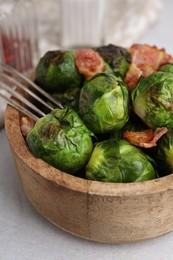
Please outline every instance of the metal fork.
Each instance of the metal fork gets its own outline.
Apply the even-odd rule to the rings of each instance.
[[[5,94],[2,92],[0,92],[0,97],[6,101],[9,104],[27,116],[31,118],[35,121],[36,121],[41,117],[45,116],[45,114],[42,110],[37,107],[40,107],[33,104],[35,103],[28,100],[30,99],[23,96],[26,92],[29,98],[29,95],[33,99],[48,109],[48,111],[54,110],[52,109],[54,108],[42,99],[46,97],[46,100],[51,102],[53,104],[59,108],[63,108],[63,107],[59,101],[54,99],[51,95],[46,92],[40,87],[37,85],[31,80],[19,72],[15,69],[6,64],[1,64],[0,62],[0,89],[4,90],[10,94],[10,96]],[[34,91],[38,91],[37,95]],[[24,94],[21,93],[21,89],[24,93]],[[39,97],[42,96],[43,98]]]

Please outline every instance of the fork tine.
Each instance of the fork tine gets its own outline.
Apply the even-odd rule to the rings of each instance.
[[[22,106],[17,102],[13,99],[12,99],[9,97],[8,97],[1,92],[0,93],[0,97],[4,100],[10,105],[12,106],[21,112],[29,117],[35,121],[36,121],[40,118],[36,116],[32,113],[26,108]]]
[[[34,92],[33,93],[31,88],[33,88],[43,96],[41,97],[45,97],[54,104],[58,107],[62,109],[63,108],[62,104],[38,86],[32,81],[28,78],[19,72],[15,69],[6,64],[1,64],[0,62],[0,88],[4,89],[7,92],[11,94],[13,98],[9,97],[1,92],[0,93],[0,97],[4,99],[6,102],[34,120],[34,121],[38,121],[39,117],[45,116],[45,113],[38,108],[37,106],[32,103],[23,95],[18,90],[20,89],[28,94],[40,103],[51,110],[53,110],[53,107],[47,103],[40,97]],[[27,87],[28,83],[30,85]]]
[[[0,63],[0,66],[3,71],[10,72],[12,74],[13,74],[18,77],[18,78],[23,80],[31,86],[41,94],[49,100],[58,107],[62,109],[63,108],[62,104],[58,101],[56,100],[50,95],[45,91],[38,86],[32,81],[28,78],[13,68],[9,66],[6,64],[4,64]]]
[[[2,82],[1,83],[1,88],[2,88],[8,92],[14,97],[16,98],[24,104],[30,108],[35,112],[39,114],[41,116],[45,116],[45,113],[44,113],[33,104],[23,96],[17,92],[13,89],[11,88],[6,84]]]
[[[23,90],[36,100],[40,103],[46,107],[50,110],[53,110],[53,108],[42,99],[39,97],[37,95],[24,85],[22,84],[18,81],[8,75],[1,72],[0,73],[0,78],[3,80],[5,80],[5,82],[10,82],[8,83],[12,84],[17,87]]]

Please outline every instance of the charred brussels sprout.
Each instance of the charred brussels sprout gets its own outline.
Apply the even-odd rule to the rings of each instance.
[[[65,108],[63,109],[54,109],[51,113],[40,119],[36,123],[34,128],[28,134],[26,139],[29,147],[32,152],[36,157],[40,158],[48,163],[53,166],[65,172],[73,174],[85,166],[89,159],[93,147],[92,140],[91,136],[93,135],[86,127],[76,112],[69,108]]]
[[[134,112],[150,127],[154,129],[158,127],[173,127],[173,74],[164,72],[156,72],[151,74],[145,78],[141,78],[138,84],[132,93],[132,103]]]
[[[126,48],[121,47],[110,44],[109,45],[96,48],[96,50],[105,61],[106,62],[110,65],[113,70],[113,71],[115,74],[116,75],[124,76],[126,73],[129,67],[130,61],[131,63],[131,58],[130,54]]]
[[[153,179],[157,177],[157,173],[154,168],[155,162],[148,156],[138,148],[132,145],[127,141],[123,140],[115,141],[117,140],[109,139],[111,140],[106,140],[97,144],[94,149],[89,161],[86,167],[86,175],[87,179],[100,181],[107,182],[124,182],[122,183],[144,181]]]
[[[81,116],[84,121],[89,128],[96,134],[107,133],[112,131],[121,129],[128,120],[128,109],[129,99],[128,90],[122,79],[117,77],[113,75],[109,75],[102,73],[95,75],[95,76],[89,80],[85,82],[81,90],[80,98],[79,103],[79,108]]]
[[[81,77],[75,64],[75,57],[73,52],[71,51],[61,51],[57,50],[59,51],[48,51],[39,61],[36,68],[36,82],[40,85],[46,90],[51,93],[59,91],[63,91],[70,87],[80,87],[82,78]]]

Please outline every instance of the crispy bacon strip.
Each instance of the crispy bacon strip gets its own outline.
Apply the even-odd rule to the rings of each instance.
[[[162,128],[157,128],[153,133],[153,130],[151,129],[143,130],[145,131],[135,132],[125,131],[123,134],[123,138],[127,140],[134,145],[139,147],[150,148],[157,145],[156,141],[157,142],[167,131],[167,128],[165,127],[160,127]]]
[[[136,85],[140,76],[142,75],[145,77],[154,72],[162,65],[168,63],[170,63],[172,59],[172,56],[166,53],[164,48],[160,49],[159,50],[156,46],[152,46],[145,44],[134,44],[130,47],[129,51],[131,55],[131,63],[125,77],[125,81],[127,84],[130,90],[134,90],[133,89]]]
[[[106,68],[103,60],[101,56],[99,56],[99,54],[93,50],[89,48],[85,49],[77,50],[75,53],[75,59],[76,65],[80,73],[84,75],[85,79],[89,79],[90,78],[97,73],[105,71]]]

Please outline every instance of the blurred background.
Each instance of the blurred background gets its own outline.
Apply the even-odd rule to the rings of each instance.
[[[167,0],[79,0],[53,0],[49,1],[45,0],[0,0],[0,61],[8,64],[14,67],[23,73],[27,73],[34,69],[40,57],[50,50],[61,49],[86,48],[84,47],[105,45],[110,43],[128,48],[133,43],[147,43],[161,48],[165,48],[168,53],[173,53],[172,36],[170,32],[172,15],[173,1]],[[0,127],[3,123],[3,115],[5,108],[4,102],[0,99]]]
[[[127,47],[133,43],[158,21],[164,10],[164,3],[160,0],[145,0],[147,1],[139,0],[51,0],[51,2],[44,0],[36,0],[37,6],[38,23],[41,55],[48,48],[56,48],[58,44],[62,48],[67,48],[91,46],[96,46],[111,43]],[[165,5],[168,1],[164,1]]]
[[[151,0],[61,0],[0,0],[0,52],[0,59],[4,62],[9,64],[24,72],[30,70],[37,62],[39,58],[48,50],[61,48],[62,49],[105,45],[110,43],[127,47],[136,41],[139,41],[142,36],[146,35],[153,26],[159,23],[160,18],[164,16],[164,5],[171,1]],[[158,41],[153,38],[153,44],[157,44]]]

